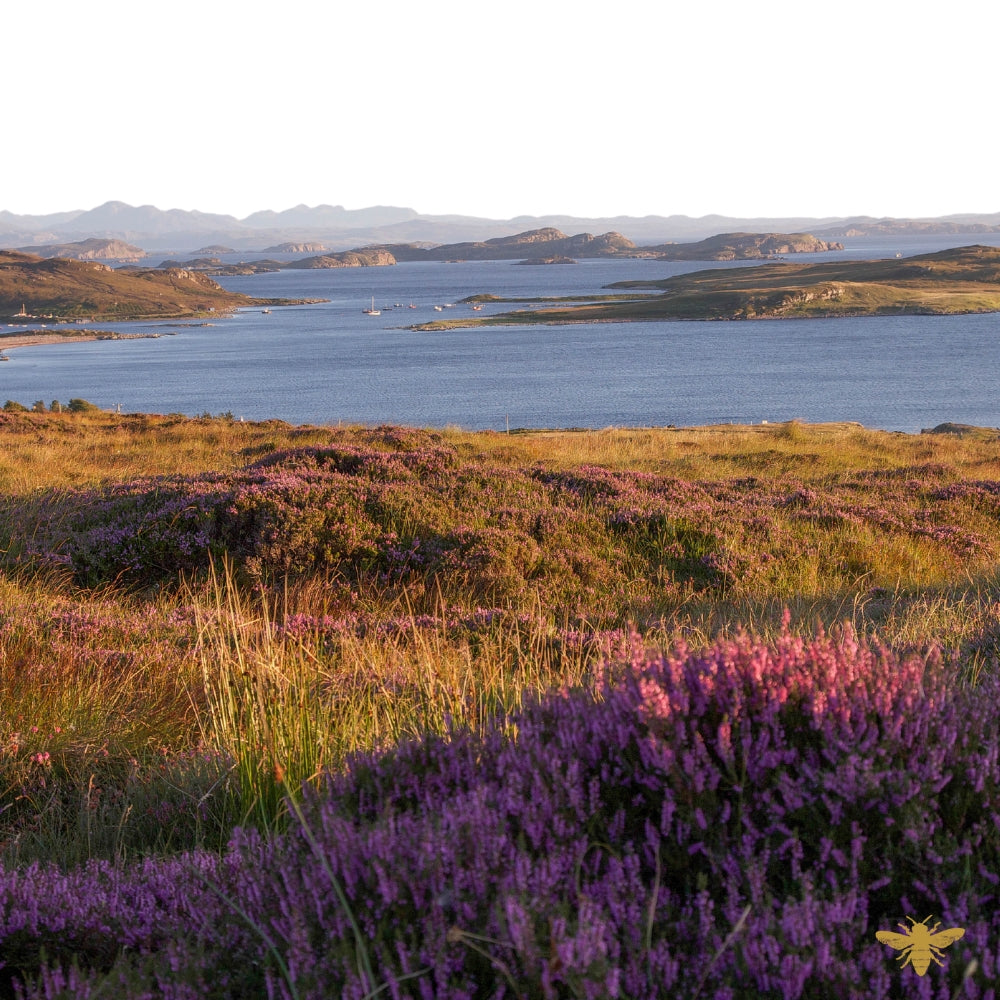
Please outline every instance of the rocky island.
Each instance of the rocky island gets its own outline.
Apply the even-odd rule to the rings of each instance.
[[[282,264],[282,268],[293,269],[315,269],[353,267],[388,266],[394,265],[397,259],[389,252],[382,248],[365,248],[335,253],[326,253],[316,256],[311,256]]]
[[[629,290],[629,294],[593,296],[583,304],[569,299],[501,300],[494,296],[481,296],[492,301],[531,302],[536,307],[476,319],[425,324],[417,329],[491,325],[672,320],[724,320],[894,315],[936,315],[1000,311],[1000,248],[976,245],[899,259],[804,263],[770,262],[748,267],[699,271],[661,280],[617,282],[608,288]],[[639,293],[641,289],[655,289],[657,294]]]
[[[507,237],[500,237],[484,241],[430,246],[411,244],[395,244],[382,247],[400,261],[515,260],[527,263],[554,258],[640,258],[664,260],[724,260],[757,259],[779,255],[842,250],[842,244],[820,240],[810,234],[742,233],[722,234],[694,243],[639,246],[620,233],[610,232],[597,236],[587,233],[569,236],[555,228],[548,227]]]
[[[785,234],[771,233],[727,233],[710,237],[694,243],[672,243],[642,248],[644,256],[652,256],[656,259],[677,261],[694,260],[709,260],[726,261],[767,259],[793,254],[837,251],[844,250],[843,243],[821,240],[808,233]]]
[[[586,233],[569,236],[555,228],[547,227],[484,241],[447,244],[391,244],[365,247],[336,252],[323,250],[321,244],[287,243],[267,248],[264,252],[301,253],[317,250],[324,251],[290,261],[265,260],[224,263],[216,256],[196,258],[188,261],[166,260],[159,266],[192,269],[207,275],[244,275],[284,269],[314,269],[393,266],[398,262],[421,261],[454,262],[472,260],[509,260],[524,264],[552,264],[575,263],[577,259],[636,258],[658,260],[748,260],[843,249],[841,244],[819,240],[810,234],[742,233],[721,234],[695,243],[666,244],[655,246],[638,246],[620,233],[611,232],[596,236]]]

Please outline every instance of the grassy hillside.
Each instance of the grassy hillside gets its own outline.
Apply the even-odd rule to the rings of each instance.
[[[619,289],[657,288],[659,295],[624,296],[618,301],[601,300],[584,304],[555,300],[537,300],[536,308],[479,319],[428,324],[421,329],[463,326],[576,322],[782,318],[810,318],[875,315],[968,313],[1000,311],[1000,247],[973,246],[900,259],[811,263],[770,263],[760,266],[693,272],[658,281],[623,281],[608,287]]]
[[[0,930],[5,960],[33,998],[161,995],[165,982],[196,997],[367,995],[390,981],[399,996],[891,997],[901,985],[873,930],[928,913],[970,930],[946,972],[949,996],[972,960],[996,962],[992,873],[1000,873],[994,707],[1000,637],[1000,456],[997,431],[903,436],[845,424],[506,433],[333,427],[74,412],[0,412]],[[966,996],[984,997],[993,965],[969,977]],[[808,943],[796,937],[806,917],[819,928]],[[28,866],[53,861],[67,876]]]
[[[206,276],[184,269],[114,269],[99,263],[69,259],[47,259],[11,251],[0,251],[0,317],[11,319],[23,309],[32,317],[60,320],[85,319],[100,321],[183,317],[224,311],[259,304],[264,301],[226,291]]]

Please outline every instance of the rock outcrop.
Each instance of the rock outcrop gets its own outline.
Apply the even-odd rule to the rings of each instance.
[[[548,227],[511,236],[471,243],[460,243],[429,247],[410,244],[385,246],[400,261],[436,260],[440,261],[510,259],[527,261],[550,257],[590,258],[631,257],[666,260],[753,260],[795,253],[842,250],[842,244],[823,241],[809,234],[741,233],[722,234],[696,243],[640,246],[616,231],[597,235],[586,233],[569,236],[557,229]]]
[[[728,233],[711,237],[695,243],[669,244],[641,248],[645,255],[655,255],[656,259],[673,260],[711,260],[726,261],[764,259],[800,253],[822,252],[844,250],[841,243],[821,240],[810,234],[800,233],[792,234]]]
[[[286,263],[282,267],[292,269],[312,269],[354,267],[389,266],[396,264],[396,258],[392,253],[383,248],[367,248],[337,253],[308,257]]]
[[[316,242],[285,242],[278,245],[265,248],[264,253],[298,253],[321,254],[325,252],[326,248],[322,243]]]
[[[61,244],[52,244],[18,248],[22,252],[44,258],[66,258],[82,260],[98,260],[139,261],[147,255],[141,248],[117,239],[104,239],[92,238],[78,242]]]

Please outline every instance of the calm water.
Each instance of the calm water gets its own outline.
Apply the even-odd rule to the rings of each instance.
[[[1000,315],[699,323],[650,323],[501,328],[424,333],[403,329],[408,323],[476,315],[461,303],[439,313],[432,308],[477,292],[529,295],[596,294],[609,281],[645,276],[655,277],[711,266],[634,261],[594,262],[560,266],[524,266],[506,262],[400,264],[391,268],[300,271],[221,279],[225,287],[260,296],[324,297],[328,304],[243,312],[210,325],[121,324],[123,330],[174,334],[154,339],[15,349],[0,370],[0,397],[25,403],[82,397],[108,410],[232,414],[250,419],[278,418],[295,423],[378,422],[475,428],[626,426],[731,422],[856,420],[867,426],[912,432],[946,421],[1000,426]],[[1000,235],[857,243],[844,252],[853,257],[893,256],[972,242],[1000,242]],[[362,315],[373,294],[382,316]]]

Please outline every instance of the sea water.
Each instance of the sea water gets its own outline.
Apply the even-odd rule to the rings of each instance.
[[[179,323],[99,324],[130,333],[160,333],[160,337],[12,349],[0,370],[0,397],[25,404],[83,398],[103,408],[127,412],[230,413],[239,418],[323,424],[353,422],[479,429],[683,425],[777,421],[857,421],[869,427],[913,432],[945,421],[1000,426],[1000,315],[712,322],[671,322],[469,328],[424,333],[407,327],[436,319],[474,318],[518,306],[490,303],[477,313],[461,299],[480,292],[504,296],[597,295],[612,281],[660,277],[722,264],[618,260],[529,267],[511,262],[407,263],[390,267],[292,271],[216,279],[225,287],[252,295],[328,299],[320,304],[242,311],[204,325]],[[810,256],[810,260],[904,255],[974,242],[1000,242],[1000,235],[854,241],[841,253]],[[364,315],[373,297],[380,316]]]

